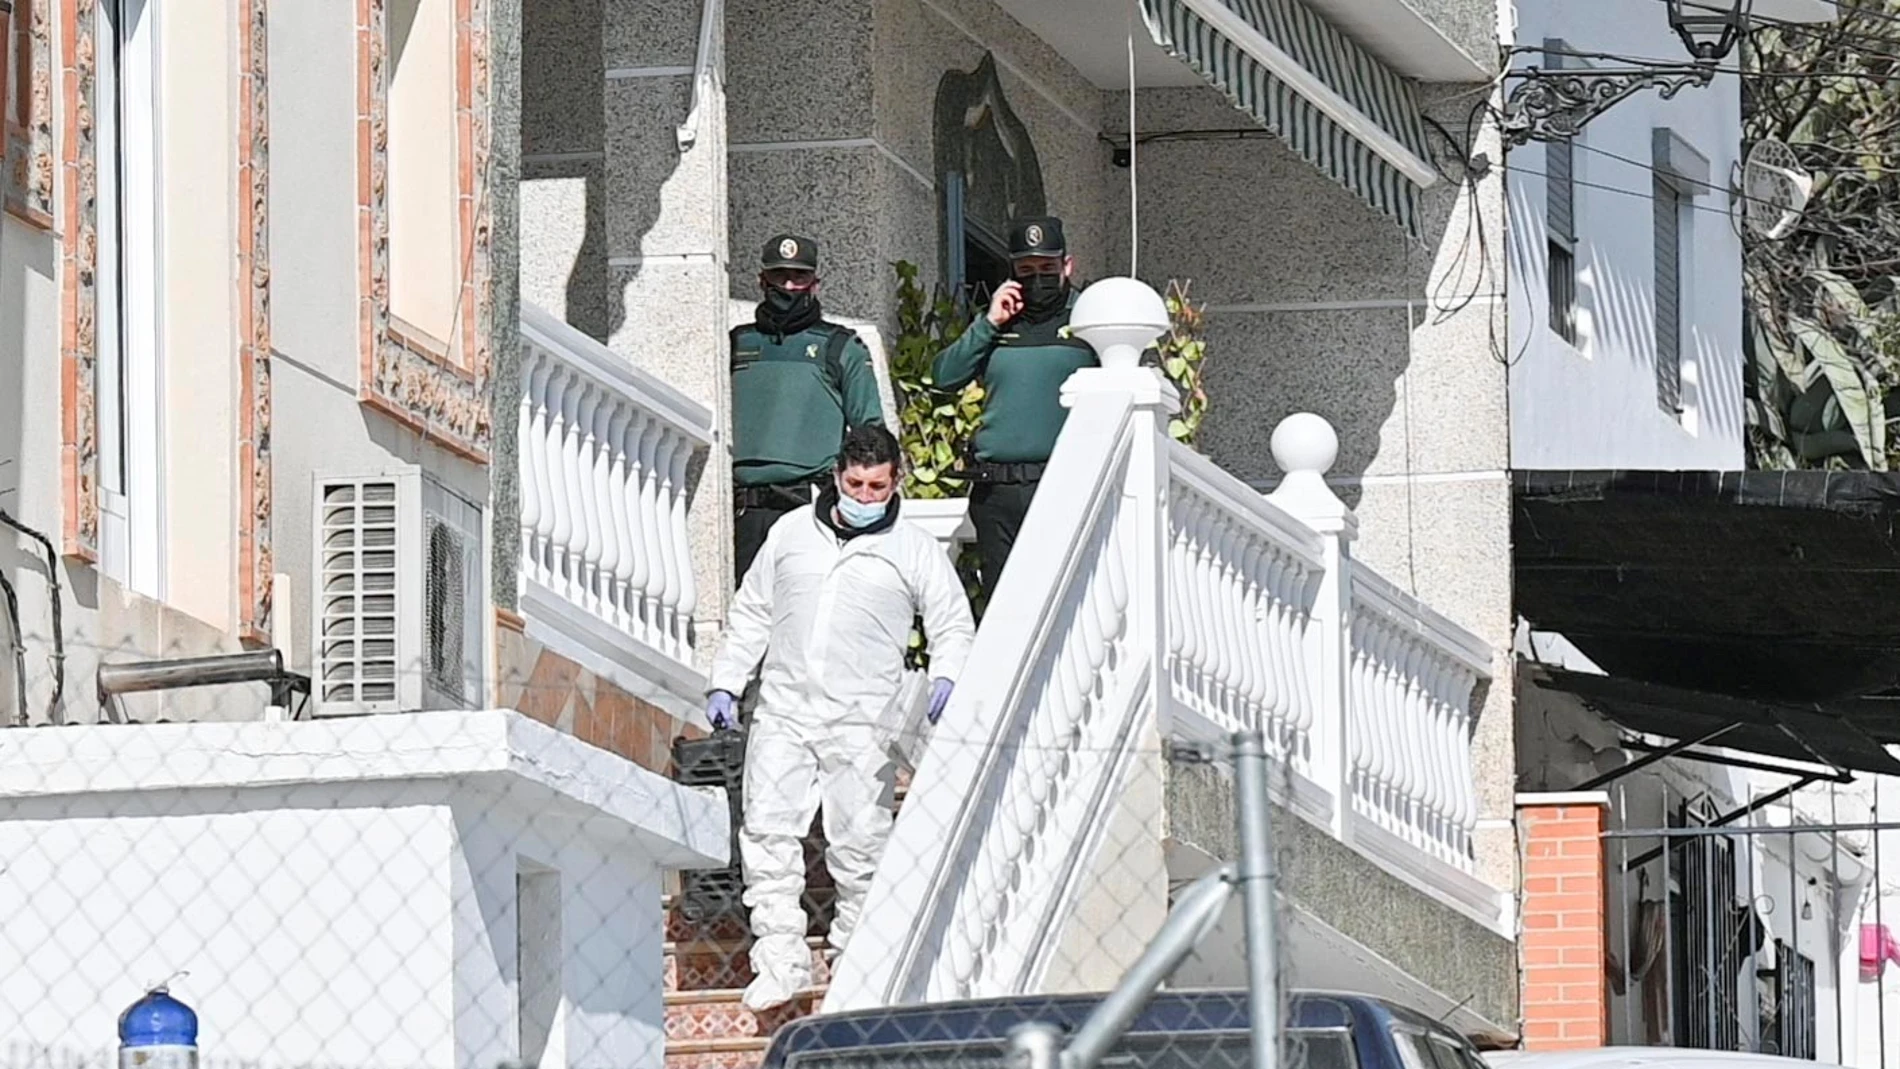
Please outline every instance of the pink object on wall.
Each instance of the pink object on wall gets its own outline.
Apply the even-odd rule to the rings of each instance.
[[[1900,941],[1886,925],[1862,924],[1860,931],[1860,977],[1863,982],[1872,982],[1880,979],[1888,962],[1900,962]]]

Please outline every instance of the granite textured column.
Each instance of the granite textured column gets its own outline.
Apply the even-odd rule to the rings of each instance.
[[[709,656],[732,586],[730,460],[725,429],[729,417],[726,127],[721,0],[656,6],[645,0],[603,0],[605,237],[610,299],[619,306],[609,322],[609,347],[714,410],[720,438],[688,476],[694,488],[689,517],[693,566],[700,585],[696,617],[702,657]],[[702,37],[702,20],[707,2],[714,3],[711,37]]]

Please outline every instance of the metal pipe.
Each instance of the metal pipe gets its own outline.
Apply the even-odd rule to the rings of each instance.
[[[59,555],[51,540],[44,533],[22,523],[4,510],[0,508],[0,525],[5,525],[37,542],[43,550],[51,593],[49,603],[52,626],[53,651],[51,657],[53,672],[53,685],[48,707],[49,723],[59,723],[62,717],[61,710],[65,684],[65,658],[63,627],[63,593],[59,573]]]
[[[1708,744],[1738,727],[1738,723],[1731,723],[1717,728],[1698,738],[1681,740],[1669,746],[1652,751],[1642,757],[1585,781],[1571,789],[1578,792],[1592,791],[1637,771],[1697,746]]]
[[[9,627],[8,643],[14,657],[14,671],[17,693],[16,725],[23,726],[30,723],[30,713],[28,703],[25,658],[25,647],[18,608],[18,601],[15,589],[4,575],[0,575],[0,598],[5,604],[5,611]]]
[[[1235,733],[1232,738],[1235,758],[1240,859],[1239,872],[1245,921],[1251,1041],[1253,1069],[1278,1069],[1280,1036],[1279,969],[1274,910],[1275,875],[1268,797],[1268,762],[1263,735],[1258,730]]]
[[[1659,828],[1619,830],[1607,828],[1600,836],[1609,839],[1674,838],[1692,838],[1714,835],[1742,837],[1753,834],[1824,835],[1849,832],[1900,831],[1900,822],[1869,821],[1803,824],[1798,827],[1763,826],[1752,830],[1746,826],[1705,825],[1688,828]],[[1779,801],[1781,797],[1775,796],[1771,801]]]
[[[1725,767],[1767,772],[1781,775],[1798,776],[1814,774],[1821,780],[1840,783],[1852,783],[1855,777],[1851,771],[1838,770],[1830,774],[1821,774],[1813,770],[1782,764],[1739,758],[1721,754],[1682,751],[1674,753],[1675,759],[1717,765]],[[1619,744],[1624,748],[1645,753],[1656,753],[1667,748],[1637,740],[1626,740]]]
[[[1275,881],[1268,800],[1268,762],[1263,736],[1257,729],[1233,734],[1240,859],[1202,875],[1182,894],[1159,931],[1111,992],[1098,1004],[1064,1049],[1058,1029],[1043,1022],[1026,1022],[1011,1031],[1008,1043],[1010,1064],[1022,1069],[1095,1069],[1163,984],[1211,931],[1238,884],[1243,903],[1249,982],[1249,1006],[1254,1069],[1278,1069],[1280,1014],[1274,904]]]
[[[224,655],[120,664],[100,664],[96,677],[99,699],[103,706],[111,695],[181,688],[254,682],[276,682],[285,676],[281,650],[269,649]]]
[[[1214,927],[1241,877],[1231,862],[1201,876],[1182,894],[1163,925],[1140,957],[1079,1028],[1059,1059],[1062,1069],[1094,1069],[1166,981]],[[1027,1043],[1041,1043],[1041,1034],[1031,1031],[1023,1034]],[[1020,1057],[1033,1057],[1028,1047],[1016,1047]]]
[[[1759,799],[1754,799],[1747,805],[1720,816],[1708,824],[1700,826],[1702,831],[1693,828],[1652,830],[1644,834],[1671,837],[1693,836],[1697,834],[1714,834],[1748,836],[1789,831],[1774,827],[1758,828],[1751,826],[1731,826],[1730,822],[1753,813],[1756,809],[1773,803],[1813,783],[1819,777],[1803,777],[1795,782]],[[1640,867],[1659,855],[1666,848],[1659,846],[1628,863],[1634,867]],[[1614,837],[1614,833],[1606,830],[1604,836]],[[1821,831],[1826,829],[1816,827],[1808,830]],[[1719,832],[1705,830],[1720,828]]]

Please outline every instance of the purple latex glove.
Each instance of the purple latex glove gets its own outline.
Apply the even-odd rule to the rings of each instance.
[[[722,690],[717,690],[710,693],[707,705],[708,720],[715,730],[723,731],[733,729],[736,723],[735,697],[730,693]]]
[[[939,678],[933,681],[927,713],[928,720],[933,726],[937,723],[950,698],[954,685],[951,680]]]

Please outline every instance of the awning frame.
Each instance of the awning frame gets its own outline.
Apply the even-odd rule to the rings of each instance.
[[[1367,118],[1365,114],[1259,32],[1219,0],[1179,0],[1183,4],[1258,63],[1396,169],[1420,190],[1431,188],[1442,178],[1437,169]]]

